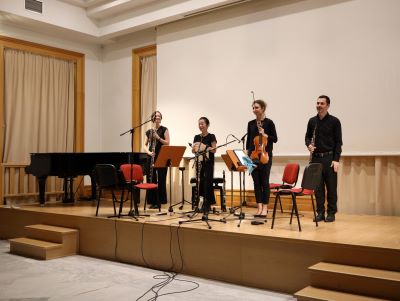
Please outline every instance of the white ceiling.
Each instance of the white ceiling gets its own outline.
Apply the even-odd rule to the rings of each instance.
[[[157,2],[166,2],[168,1],[152,0],[118,0],[120,1],[112,0],[58,0],[60,1],[68,3],[72,5],[80,7],[86,10],[87,17],[100,21],[112,17],[114,17],[127,12],[131,12],[140,9],[151,6]]]
[[[25,9],[25,0],[0,0],[0,22],[6,23],[36,31],[60,35],[77,40],[83,39],[99,44],[113,43],[117,38],[131,33],[188,17],[247,2],[252,0],[40,0],[43,4],[43,10],[42,15]]]

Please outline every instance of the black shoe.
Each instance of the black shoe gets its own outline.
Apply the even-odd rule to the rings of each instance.
[[[150,209],[158,209],[159,208],[158,205],[152,205],[151,204]]]
[[[316,217],[316,219],[312,220],[315,222],[316,221],[318,222],[325,221],[325,217],[324,213],[318,213]]]
[[[329,213],[328,212],[327,218],[326,216],[325,222],[334,222],[335,220],[335,214]]]

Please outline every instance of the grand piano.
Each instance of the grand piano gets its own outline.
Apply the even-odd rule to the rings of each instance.
[[[73,184],[74,177],[87,175],[91,176],[92,198],[96,199],[96,185],[92,175],[96,164],[113,164],[118,170],[121,164],[129,163],[140,164],[143,168],[146,164],[147,157],[146,153],[134,152],[115,152],[101,153],[31,153],[31,164],[24,169],[27,174],[32,174],[38,178],[39,190],[39,201],[42,206],[45,204],[45,190],[46,180],[48,176],[56,176],[64,179],[64,192],[63,203],[74,203]]]

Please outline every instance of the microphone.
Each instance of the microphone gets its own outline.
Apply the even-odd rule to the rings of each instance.
[[[204,198],[200,196],[199,199],[198,205],[198,209],[202,209],[204,201]]]
[[[239,142],[237,143],[241,143],[241,140],[236,137],[235,135],[231,134],[233,138],[234,138]]]
[[[188,144],[191,148],[192,147],[192,143],[188,142]]]
[[[239,140],[243,141],[244,141],[244,140],[247,135],[247,134],[248,133],[244,134],[242,138]]]

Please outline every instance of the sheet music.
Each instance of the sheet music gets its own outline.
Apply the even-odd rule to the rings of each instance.
[[[246,153],[242,150],[241,149],[239,150],[234,150],[234,152],[239,160],[238,165],[242,166],[245,165],[245,161],[244,158],[247,157],[248,157]]]

